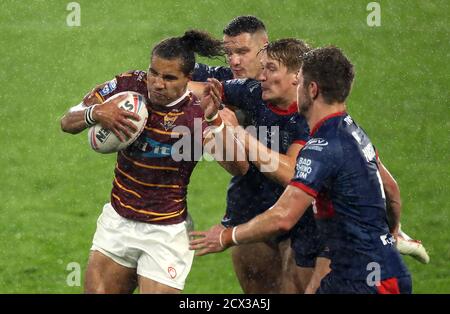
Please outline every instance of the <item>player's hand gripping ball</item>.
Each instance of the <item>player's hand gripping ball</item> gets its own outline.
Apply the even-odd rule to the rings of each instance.
[[[89,143],[93,150],[100,153],[110,153],[117,152],[127,147],[134,142],[143,131],[147,121],[148,115],[146,104],[147,104],[144,96],[138,93],[128,91],[119,93],[110,98],[109,101],[122,95],[126,95],[127,97],[117,104],[119,108],[138,114],[140,117],[140,121],[136,121],[132,119],[128,119],[138,128],[136,132],[132,133],[132,136],[125,141],[122,142],[112,131],[103,127],[99,123],[89,128],[88,137]]]

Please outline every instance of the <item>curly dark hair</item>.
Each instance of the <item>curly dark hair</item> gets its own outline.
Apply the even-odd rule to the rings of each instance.
[[[214,38],[208,33],[200,30],[187,30],[182,37],[172,37],[163,40],[154,47],[151,54],[151,57],[156,56],[170,60],[178,58],[182,60],[182,72],[186,75],[191,74],[195,66],[195,53],[208,58],[219,56],[223,56],[224,54],[221,41]]]
[[[344,102],[350,92],[353,80],[355,75],[353,65],[338,47],[330,46],[312,50],[302,56],[303,62],[302,69],[305,87],[307,86],[313,81],[318,84],[319,90],[326,103],[340,102]]]

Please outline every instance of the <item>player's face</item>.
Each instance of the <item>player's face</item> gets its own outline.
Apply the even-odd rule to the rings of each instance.
[[[304,115],[308,112],[312,105],[313,101],[308,92],[306,87],[304,87],[304,80],[302,71],[300,68],[300,70],[297,74],[297,99],[298,109],[299,113]]]
[[[147,82],[148,96],[152,103],[161,106],[169,104],[179,98],[186,92],[187,84],[190,78],[183,73],[181,69],[181,59],[172,59],[170,60],[161,58],[156,55],[152,57],[150,66],[147,75]]]
[[[271,58],[264,52],[260,54],[260,60],[261,72],[257,79],[261,81],[262,95],[262,99],[275,105],[282,104],[290,104],[296,100],[297,73],[293,73],[288,70],[288,68],[277,60]]]
[[[258,33],[254,34],[246,33],[242,33],[236,36],[232,36],[224,35],[223,39],[225,52],[227,57],[227,61],[232,71],[235,78],[249,78],[256,79],[260,72],[259,59],[257,54],[267,41],[267,35]]]

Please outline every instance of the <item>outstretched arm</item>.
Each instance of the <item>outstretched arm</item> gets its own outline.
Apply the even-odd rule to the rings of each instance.
[[[206,120],[210,126],[205,136],[204,146],[206,151],[212,155],[220,165],[232,175],[243,175],[249,170],[249,164],[246,158],[244,149],[239,141],[235,139],[232,128],[225,126],[219,114],[219,108],[221,105],[221,98],[218,90],[212,85],[208,84],[202,93],[201,104]]]
[[[400,190],[398,184],[394,178],[380,160],[378,160],[379,170],[383,185],[386,197],[387,214],[390,231],[396,239],[399,231],[401,212],[402,202],[401,204]]]
[[[261,172],[269,178],[284,186],[288,185],[294,175],[296,159],[303,145],[299,143],[294,143],[290,145],[286,154],[283,154],[268,148],[257,139],[242,128],[239,125],[236,129],[236,137],[243,143],[249,159]]]
[[[277,234],[289,231],[302,216],[308,207],[313,202],[313,197],[309,195],[302,190],[294,186],[289,185],[273,207],[244,224],[239,225],[233,228],[223,228],[218,225],[214,226],[208,231],[194,231],[189,234],[200,238],[190,241],[190,249],[198,250],[196,255],[199,256],[211,253],[220,252],[233,245],[248,243],[259,242]]]
[[[243,146],[245,150],[245,154],[250,162],[251,162],[265,175],[276,182],[284,186],[288,185],[294,174],[296,159],[299,152],[304,145],[296,142],[290,145],[286,154],[282,154],[276,151],[269,149],[256,138],[239,126],[236,116],[234,112],[226,108],[220,111],[220,115],[225,124],[233,127],[236,138]],[[223,96],[222,94],[224,87],[219,81],[212,79],[209,81],[219,97]]]

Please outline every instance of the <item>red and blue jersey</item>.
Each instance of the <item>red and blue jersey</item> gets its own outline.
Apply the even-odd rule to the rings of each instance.
[[[297,113],[297,103],[293,103],[285,111],[263,101],[261,86],[258,81],[247,79],[236,79],[223,82],[223,100],[226,105],[231,105],[245,111],[255,136],[267,147],[285,155],[290,145],[297,142],[303,144],[309,139],[309,129],[304,118]],[[246,175],[233,177],[230,183],[227,196],[227,214],[224,223],[229,219],[229,226],[243,223],[273,206],[284,190],[283,186],[270,179],[255,166],[252,163]]]
[[[331,267],[333,274],[341,278],[355,280],[365,280],[379,266],[381,280],[393,277],[408,276],[408,271],[394,245],[395,240],[389,232],[387,221],[385,197],[381,179],[378,169],[376,152],[368,136],[353,120],[347,113],[341,112],[326,117],[311,130],[311,138],[300,152],[297,160],[296,173],[291,185],[296,186],[315,198],[313,205],[316,221],[330,251]]]

